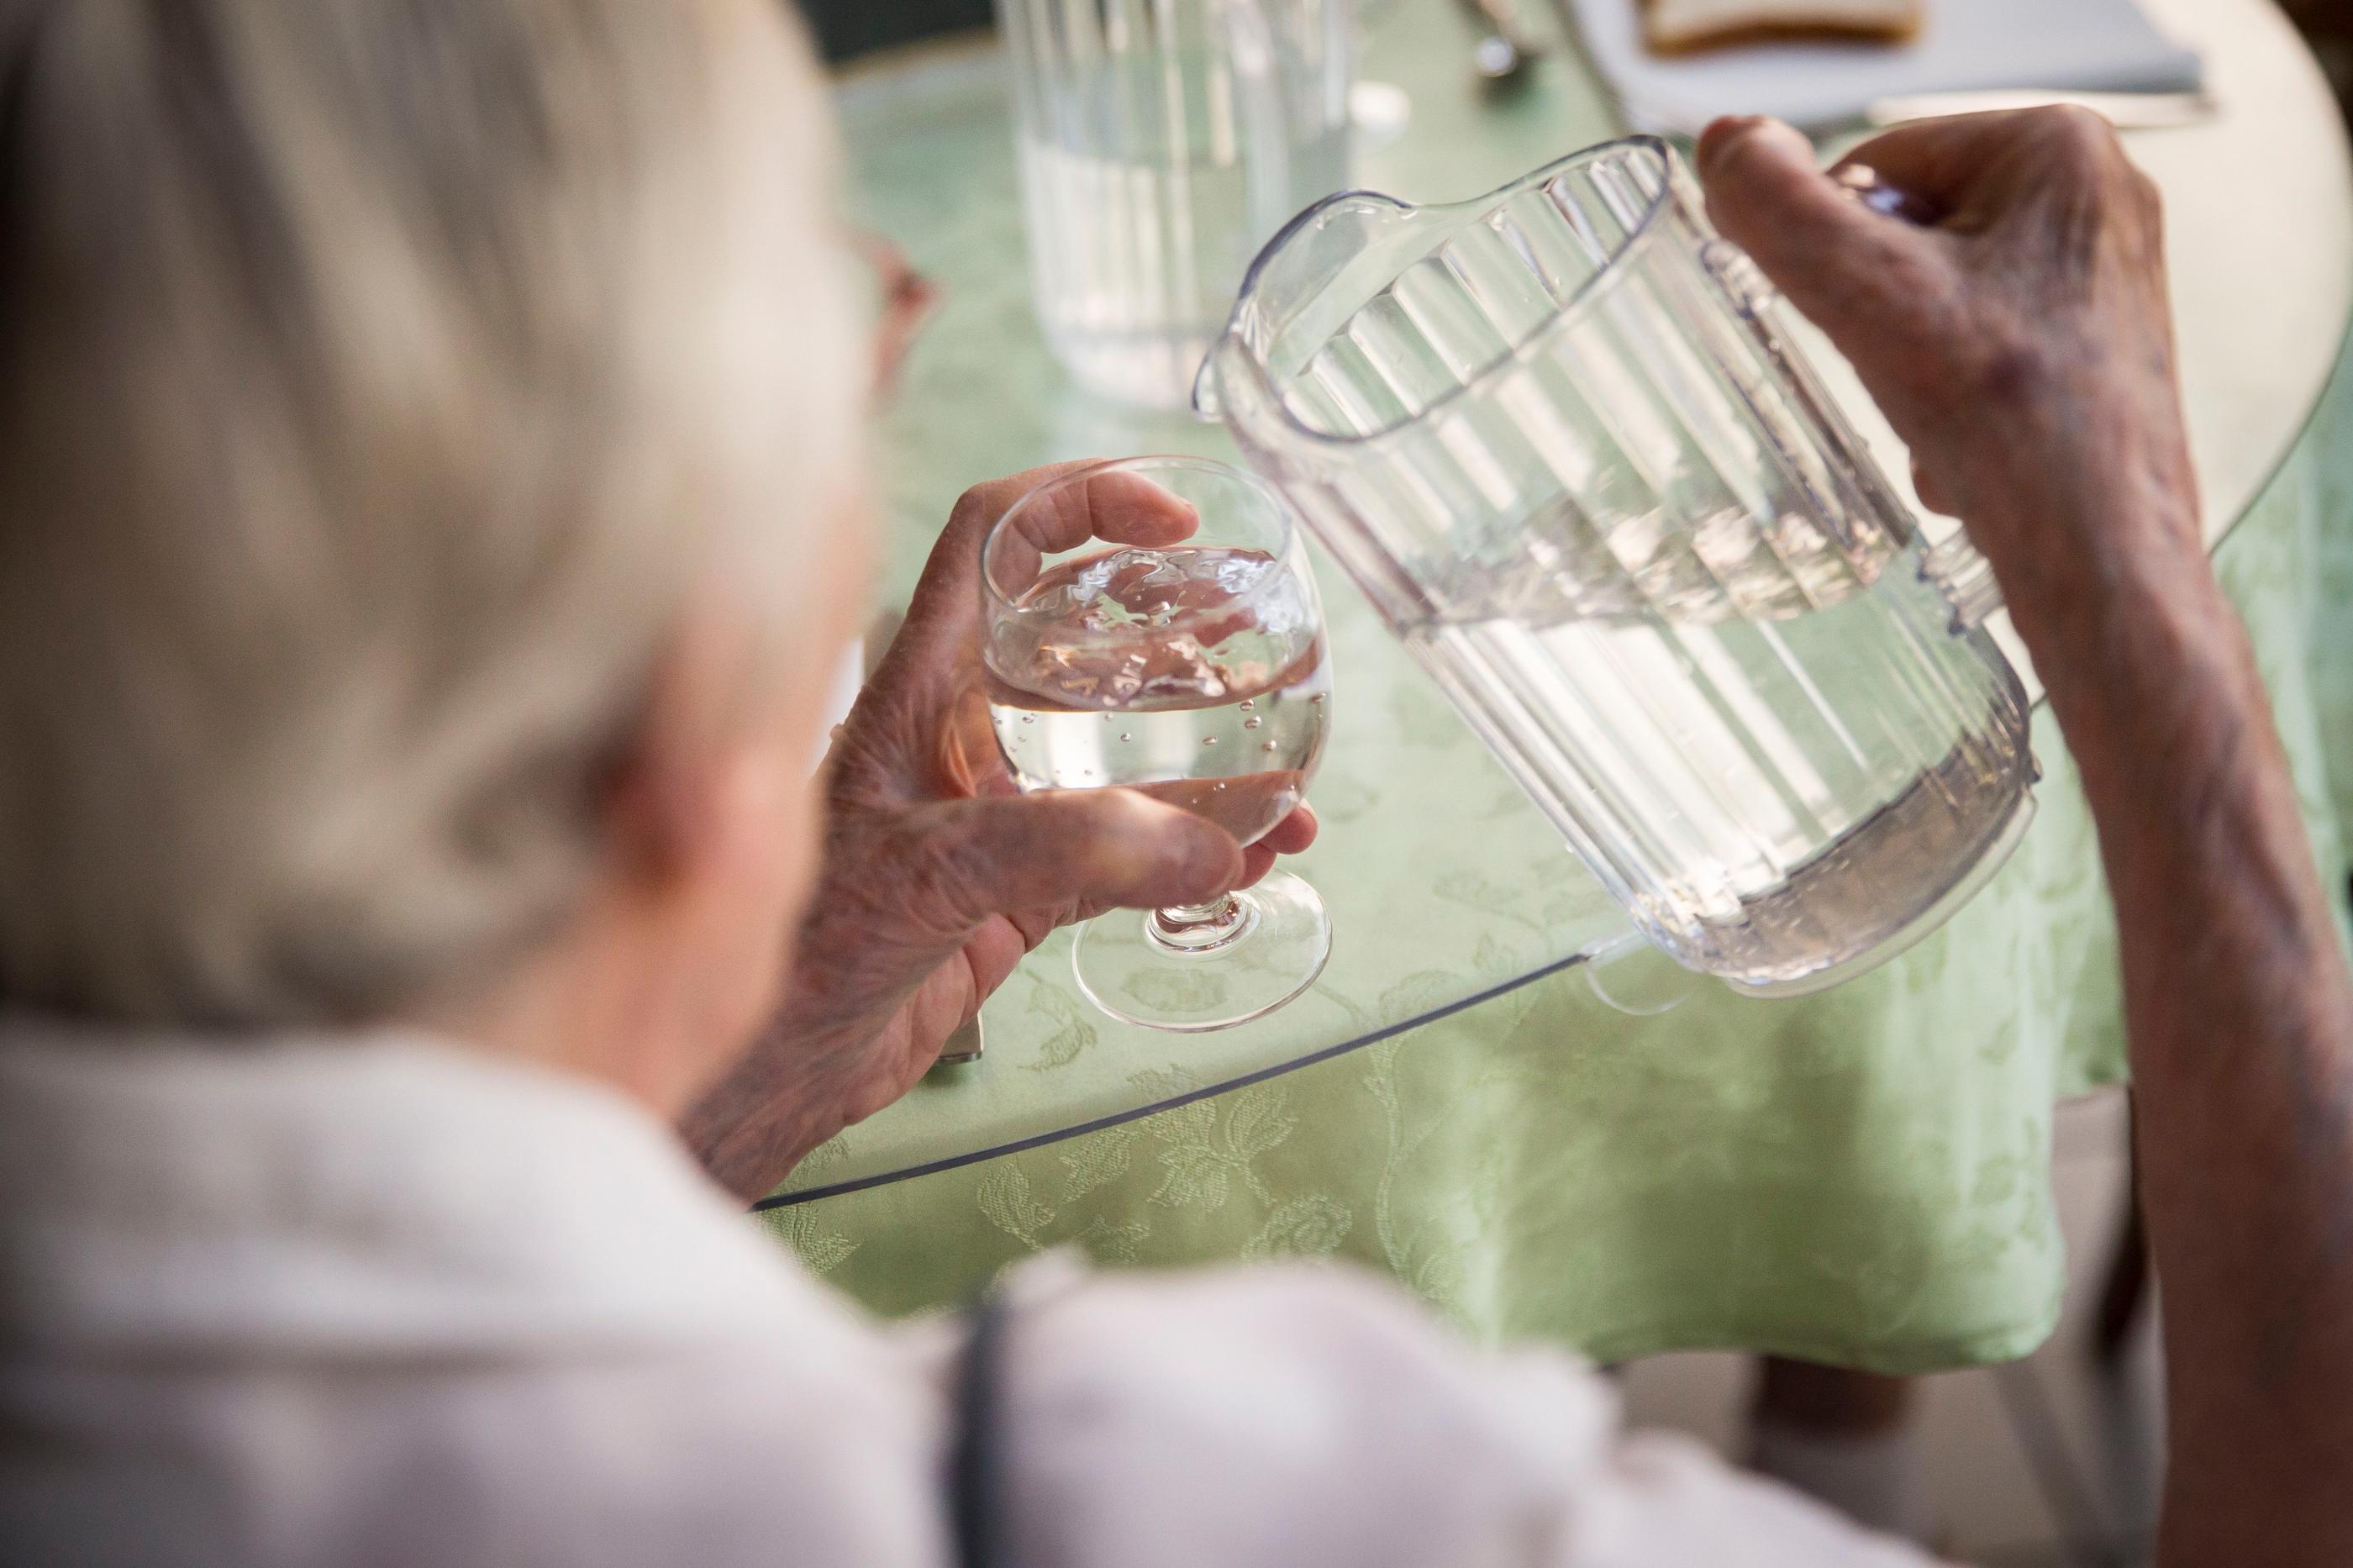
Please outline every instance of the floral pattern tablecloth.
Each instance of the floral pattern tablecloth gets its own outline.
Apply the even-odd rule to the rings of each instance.
[[[2036,719],[2040,814],[2010,866],[1943,931],[1893,964],[1821,996],[1767,1004],[1711,986],[1665,1016],[1636,1019],[1605,1006],[1574,968],[1327,1060],[1102,1131],[759,1215],[815,1271],[885,1314],[967,1300],[1003,1266],[1046,1247],[1074,1244],[1110,1266],[1293,1257],[1345,1258],[1394,1275],[1479,1337],[1554,1337],[1609,1361],[1678,1347],[1738,1347],[1905,1373],[2010,1358],[2031,1349],[2054,1324],[2063,1274],[2048,1164],[2053,1102],[2125,1074],[2114,934],[2089,816],[2048,712]],[[1335,581],[1335,653],[1358,650],[1340,686],[1340,731],[1381,741],[1353,764],[1337,746],[1314,792],[1331,828],[1308,864],[1341,919],[1342,956],[1295,1020],[1339,1037],[1415,1017],[1575,950],[1562,932],[1612,917],[1423,678],[1352,616]],[[2330,886],[2345,889],[2353,813],[2353,361],[2343,359],[2308,427],[2217,550],[2217,567],[2252,628]],[[997,267],[961,300],[963,326],[913,368],[934,384],[884,434],[909,466],[887,473],[902,578],[944,510],[943,474],[976,478],[1047,458],[1199,443],[1198,430],[1127,425],[1052,392],[1042,359],[1005,349],[1029,332],[1020,282]],[[1058,937],[991,1003],[991,1079],[931,1082],[909,1102],[813,1155],[786,1192],[867,1177],[890,1163],[890,1142],[948,1141],[981,1093],[1046,1107],[1098,1094],[1164,1100],[1199,1084],[1215,1046],[1123,1034],[1074,996]],[[1010,191],[902,136],[862,169],[887,227],[930,235],[943,257],[1008,244]],[[1579,138],[1577,126],[1524,107],[1479,130],[1498,166]],[[1442,149],[1458,109],[1418,104],[1417,133]],[[940,420],[937,413],[987,396],[990,420]],[[931,146],[972,140],[950,117]]]
[[[2048,1170],[2053,1101],[2124,1076],[2116,941],[2088,814],[2048,711],[2037,719],[2041,812],[2011,865],[1943,931],[1890,966],[1820,997],[1767,1004],[1712,987],[1662,1017],[1637,1020],[1604,1007],[1573,970],[1350,1055],[1088,1137],[761,1215],[813,1268],[880,1310],[896,1313],[968,1299],[1002,1266],[1044,1247],[1073,1243],[1111,1265],[1301,1256],[1346,1258],[1392,1273],[1478,1335],[1558,1337],[1608,1361],[1673,1348],[1736,1346],[1900,1372],[2012,1358],[2038,1344],[2054,1323],[2063,1273]],[[2217,551],[2218,569],[2253,632],[2330,886],[2345,889],[2353,809],[2353,362],[2347,363],[2288,461]],[[1398,973],[1398,992],[1448,984],[1445,973]]]

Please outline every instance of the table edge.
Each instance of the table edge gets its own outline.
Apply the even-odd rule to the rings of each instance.
[[[2353,300],[2348,300],[2345,319],[2336,333],[2337,347],[2327,373],[2324,376],[2284,445],[2265,468],[2245,501],[2215,535],[2206,552],[2211,562],[2276,485],[2284,470],[2303,448],[2325,405],[2342,376],[2348,350],[2353,350]],[[2035,700],[2038,707],[2047,701],[2047,691]]]
[[[899,1169],[788,1193],[776,1193],[750,1205],[753,1213],[776,1210],[907,1181],[1092,1134],[1258,1084],[1340,1057],[1493,1001],[1520,988],[1588,963],[1593,955],[1580,952],[1489,986],[1430,1011],[1298,1057],[1154,1102],[981,1149],[964,1152]]]

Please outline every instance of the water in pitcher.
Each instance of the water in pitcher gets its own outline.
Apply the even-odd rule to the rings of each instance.
[[[1408,644],[1558,822],[1593,824],[1588,858],[1640,921],[1711,970],[1768,986],[1819,974],[1897,938],[1919,908],[1887,892],[1966,873],[2018,817],[2026,787],[2027,715],[2013,686],[1948,626],[1949,607],[1903,550],[1870,576],[1851,575],[1817,601],[1785,599],[1738,614],[1722,594],[1668,595],[1641,608],[1595,602],[1588,582],[1553,578],[1534,564],[1497,573],[1482,595],[1457,583],[1450,598],[1472,612],[1406,629]],[[1665,880],[1643,868],[1675,868]]]
[[[996,630],[987,658],[990,717],[1008,767],[1023,790],[1129,786],[1208,816],[1247,845],[1263,835],[1297,805],[1320,757],[1329,723],[1329,686],[1321,630],[1292,579],[1267,552],[1250,550],[1122,548],[1060,563],[1043,574]]]
[[[1558,160],[1476,200],[1434,209],[1356,194],[1312,208],[1256,268],[1201,384],[1201,407],[1225,418],[1251,462],[1273,479],[1643,932],[1685,964],[1769,995],[1836,984],[1930,931],[2000,866],[2031,814],[2027,705],[2018,679],[1979,622],[1999,601],[1982,562],[1955,541],[1926,552],[1905,507],[1804,355],[1787,312],[1751,260],[1713,233],[1672,148],[1637,136]]]

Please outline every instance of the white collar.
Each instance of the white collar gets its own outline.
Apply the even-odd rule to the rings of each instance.
[[[0,1019],[0,1346],[80,1354],[227,1352],[273,1356],[556,1354],[585,1345],[658,1344],[744,1330],[787,1331],[821,1296],[696,1169],[669,1131],[645,1110],[602,1087],[398,1032],[220,1041],[74,1030],[43,1019]]]

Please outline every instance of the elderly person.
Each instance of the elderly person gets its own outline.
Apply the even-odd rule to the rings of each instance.
[[[1313,835],[1303,816],[1248,852],[1186,813],[1119,791],[1013,797],[970,731],[976,536],[1036,475],[975,489],[952,517],[901,634],[811,784],[822,686],[861,599],[866,545],[856,428],[866,367],[826,200],[832,157],[812,68],[770,0],[15,0],[0,19],[0,1563],[1078,1564],[1897,1564],[1919,1560],[1673,1442],[1621,1436],[1605,1384],[1556,1354],[1473,1355],[1370,1281],[1297,1269],[1152,1281],[1030,1269],[973,1329],[877,1330],[765,1245],[687,1151],[740,1194],[903,1089],[1032,942],[1085,908],[1214,897]],[[2151,1230],[2166,1282],[2175,1427],[2163,1545],[2171,1563],[2353,1561],[2353,999],[2247,650],[2204,563],[2172,376],[2153,196],[2094,121],[2050,112],[1910,127],[1861,154],[1948,216],[1922,231],[1847,204],[1785,127],[1723,124],[1701,148],[1716,218],[1844,348],[1912,445],[1929,495],[1970,520],[2046,677],[2094,803],[2122,913]],[[1057,525],[1117,534],[1114,507]]]

